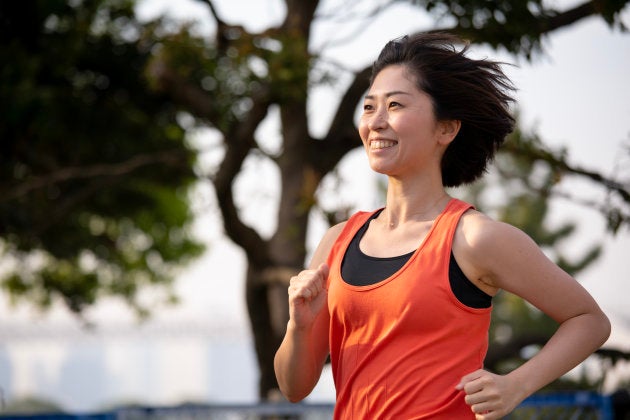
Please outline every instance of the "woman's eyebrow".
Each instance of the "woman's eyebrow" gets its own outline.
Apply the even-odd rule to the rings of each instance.
[[[403,91],[391,91],[384,94],[385,97],[390,97],[396,95],[411,95],[407,92]],[[375,95],[369,94],[365,96],[365,99],[374,99],[375,97]]]

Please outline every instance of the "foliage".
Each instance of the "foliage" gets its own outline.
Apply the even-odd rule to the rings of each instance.
[[[539,0],[517,1],[494,0],[411,0],[422,7],[448,22],[456,22],[450,29],[475,42],[485,43],[495,48],[502,48],[514,54],[521,54],[529,58],[534,54],[542,51],[541,43],[543,35],[561,27],[569,25],[590,14],[598,13],[611,27],[626,31],[626,27],[618,13],[627,5],[626,1],[613,0],[593,2],[586,2],[579,4],[568,10],[559,10],[556,3]]]
[[[137,299],[139,290],[146,285],[169,286],[177,266],[202,251],[201,245],[191,238],[187,227],[191,220],[187,190],[194,180],[193,164],[196,156],[185,144],[185,130],[177,123],[177,111],[167,99],[151,93],[142,75],[148,57],[150,44],[139,38],[141,27],[134,17],[131,1],[91,2],[41,1],[37,2],[3,2],[0,59],[4,64],[0,73],[1,154],[0,159],[0,251],[3,261],[2,286],[15,299],[25,299],[45,308],[59,298],[77,315],[105,295],[122,297],[143,315],[147,311]],[[169,291],[166,301],[174,298]]]

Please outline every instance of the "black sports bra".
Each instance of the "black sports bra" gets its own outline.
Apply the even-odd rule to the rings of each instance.
[[[380,210],[370,217],[354,236],[343,258],[341,269],[341,276],[346,283],[358,286],[363,286],[376,283],[389,277],[401,268],[415,252],[393,257],[383,258],[368,256],[361,251],[359,244],[371,221],[380,214]],[[454,294],[461,303],[472,308],[487,308],[491,306],[492,297],[481,290],[466,277],[457,263],[451,250],[449,266],[449,283]]]

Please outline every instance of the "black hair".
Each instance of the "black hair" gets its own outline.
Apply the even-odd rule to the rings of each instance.
[[[515,121],[510,112],[510,104],[515,101],[511,94],[515,89],[511,82],[501,69],[501,63],[485,59],[473,59],[466,56],[469,46],[453,34],[441,32],[425,32],[399,38],[387,43],[373,64],[370,85],[381,70],[390,65],[402,65],[414,77],[417,87],[431,97],[436,120],[461,120],[461,126],[457,135],[447,148],[441,162],[442,182],[445,187],[453,187],[473,182],[483,175],[499,147],[514,128]],[[462,46],[459,50],[456,45]]]

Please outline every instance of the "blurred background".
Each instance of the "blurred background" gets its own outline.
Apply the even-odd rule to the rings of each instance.
[[[300,2],[229,0],[101,0],[0,2],[0,374],[0,399],[5,410],[97,411],[131,404],[248,403],[277,397],[270,361],[287,324],[286,281],[305,264],[326,228],[357,210],[382,206],[385,180],[370,172],[356,133],[357,108],[366,89],[370,65],[386,41],[410,32],[446,28],[471,41],[471,55],[501,60],[518,90],[515,110],[520,124],[483,182],[451,192],[494,217],[516,225],[533,237],[551,258],[576,277],[593,294],[613,322],[613,333],[601,351],[549,388],[589,389],[608,394],[630,387],[630,306],[627,301],[630,283],[630,37],[624,26],[630,21],[630,10],[625,1],[529,1],[525,2],[338,0]],[[487,365],[498,372],[509,370],[531,357],[553,331],[553,323],[527,304],[508,294],[496,298]],[[333,382],[328,369],[308,401],[334,402]]]

